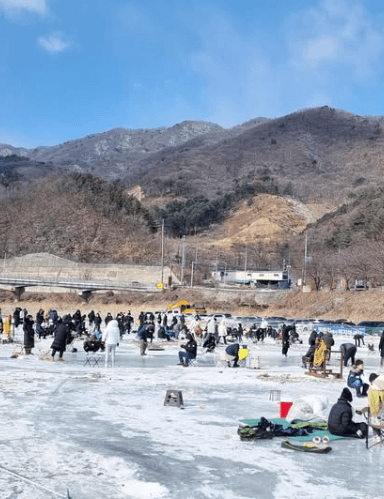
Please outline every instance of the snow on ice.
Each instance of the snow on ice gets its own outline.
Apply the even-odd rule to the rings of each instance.
[[[279,417],[279,403],[270,399],[269,390],[281,390],[281,400],[294,401],[306,395],[323,395],[334,403],[346,385],[347,367],[343,380],[313,378],[304,375],[300,357],[307,351],[306,336],[302,345],[292,345],[287,358],[281,356],[281,347],[271,340],[261,345],[251,345],[251,352],[260,357],[260,369],[230,369],[216,366],[215,355],[198,352],[199,367],[186,369],[177,365],[179,348],[176,342],[164,343],[164,351],[150,351],[142,358],[131,334],[123,340],[117,350],[117,368],[83,366],[85,358],[81,339],[76,342],[77,353],[64,353],[65,363],[41,361],[41,354],[49,349],[51,338],[36,342],[34,355],[11,358],[13,345],[0,345],[1,420],[0,429],[0,499],[44,499],[65,496],[68,488],[72,499],[279,499],[292,498],[373,499],[382,496],[382,472],[384,461],[384,450],[380,444],[366,451],[364,440],[339,440],[331,442],[332,452],[326,455],[297,453],[281,448],[282,438],[252,442],[240,441],[237,432],[239,421],[244,418]],[[360,347],[356,356],[365,360],[366,376],[379,370],[379,355],[369,355],[367,347]],[[184,409],[163,405],[167,389],[183,390]],[[354,408],[364,405],[363,399],[353,399]],[[336,346],[349,339],[336,336]]]

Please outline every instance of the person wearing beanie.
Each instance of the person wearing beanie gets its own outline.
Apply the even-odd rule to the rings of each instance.
[[[340,436],[360,438],[365,438],[367,434],[368,428],[367,424],[365,422],[357,423],[352,420],[352,408],[351,403],[353,399],[352,394],[349,388],[344,388],[336,404],[331,409],[328,419],[328,429],[331,434]]]
[[[351,367],[348,377],[347,382],[348,387],[356,389],[356,397],[366,397],[368,393],[369,385],[363,382],[362,377],[364,373],[364,363],[362,360],[358,359]]]

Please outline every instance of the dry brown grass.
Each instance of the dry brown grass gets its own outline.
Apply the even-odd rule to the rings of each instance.
[[[50,295],[25,293],[19,303],[15,302],[12,293],[4,292],[0,294],[1,312],[3,316],[12,313],[16,305],[26,309],[34,315],[41,308],[47,311],[51,308],[56,308],[60,314],[73,313],[78,309],[87,314],[92,309],[104,316],[108,311],[114,315],[121,311],[126,313],[129,309],[136,318],[141,310],[165,311],[170,302],[176,302],[187,295],[191,304],[204,305],[208,312],[228,312],[234,315],[247,315],[268,316],[277,315],[292,318],[321,318],[336,319],[341,318],[357,322],[364,320],[384,320],[384,293],[377,291],[351,292],[335,292],[303,293],[293,290],[287,293],[285,300],[279,304],[262,305],[254,303],[239,296],[232,299],[217,299],[217,289],[210,292],[204,291],[204,295],[197,290],[167,290],[162,294],[145,295],[137,293],[125,293],[117,294],[107,293],[94,295],[88,303],[84,303],[79,295],[72,293]]]

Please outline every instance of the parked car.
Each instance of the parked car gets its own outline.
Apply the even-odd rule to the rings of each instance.
[[[381,334],[384,328],[384,322],[382,321],[362,321],[357,324],[357,327],[364,327],[365,329],[365,333],[368,334]]]
[[[208,319],[212,317],[215,317],[218,322],[220,322],[222,318],[231,319],[232,317],[233,316],[229,313],[214,313],[212,314],[208,314],[206,317],[206,319]],[[200,313],[199,316],[201,316]]]
[[[294,323],[295,327],[298,334],[308,333],[312,331],[314,328],[314,321],[310,319],[298,319],[294,321]]]
[[[275,316],[271,316],[273,317],[266,317],[266,319],[269,327],[270,325],[272,328],[277,330],[282,327],[283,324],[289,325],[289,321],[290,322],[287,318],[283,317]]]
[[[239,322],[244,327],[248,329],[253,325],[254,325],[255,323],[258,328],[260,324],[262,319],[260,317],[250,316],[232,316],[230,319],[231,325],[232,323],[235,327]]]

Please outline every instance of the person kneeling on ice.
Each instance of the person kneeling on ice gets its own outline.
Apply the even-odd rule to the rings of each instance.
[[[114,367],[115,363],[115,352],[116,348],[119,344],[120,338],[120,331],[119,326],[117,320],[112,320],[108,322],[108,323],[104,331],[102,336],[102,340],[105,344],[105,367],[108,367],[108,362],[109,352],[111,355],[111,367]]]
[[[351,391],[347,388],[344,388],[338,401],[331,409],[328,419],[328,429],[331,434],[339,436],[361,438],[365,438],[367,434],[368,428],[367,424],[365,422],[357,423],[352,420],[352,407],[350,403],[353,399]]]
[[[356,389],[356,397],[366,397],[368,392],[369,387],[368,383],[364,383],[361,377],[363,376],[364,372],[364,363],[362,360],[358,359],[351,367],[348,377],[347,382],[348,387]]]
[[[180,351],[178,355],[179,355],[179,365],[183,365],[184,367],[188,367],[190,359],[195,359],[197,354],[197,344],[193,337],[189,332],[186,337],[187,341],[188,340],[187,344],[180,346],[186,351]]]
[[[238,365],[239,357],[239,353],[240,347],[239,343],[235,343],[230,345],[225,349],[226,359],[228,363],[228,367],[232,366],[230,365],[231,361],[233,361],[233,367],[241,367]]]

